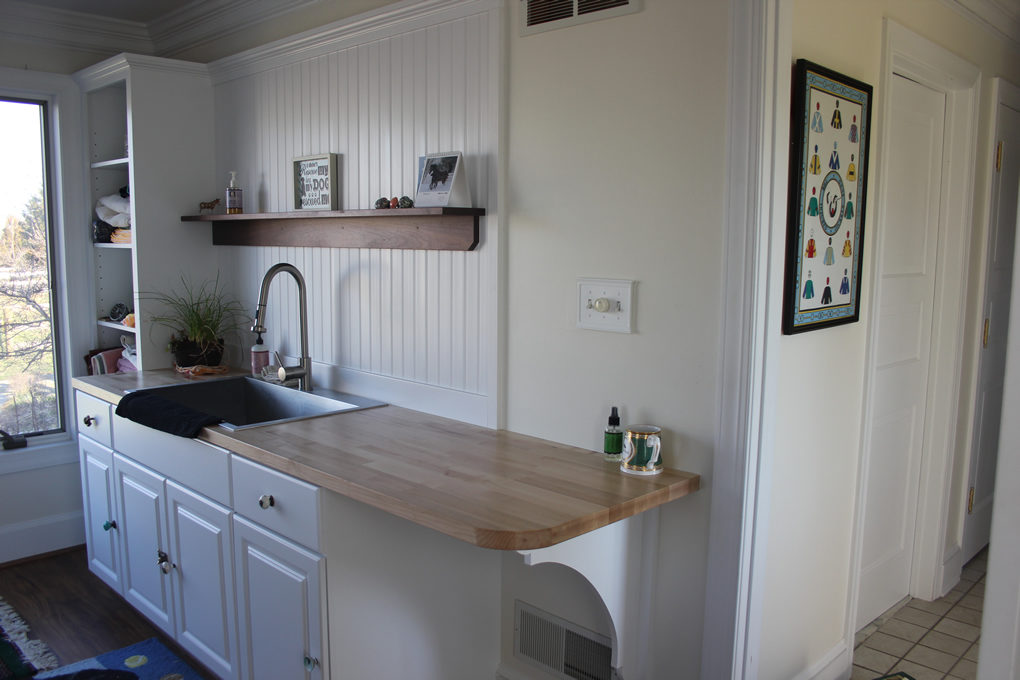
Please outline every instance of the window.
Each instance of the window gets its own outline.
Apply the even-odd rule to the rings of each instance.
[[[64,426],[55,323],[57,319],[53,291],[54,275],[47,162],[48,139],[46,102],[0,98],[0,256],[0,428],[10,434],[32,436],[62,431]]]

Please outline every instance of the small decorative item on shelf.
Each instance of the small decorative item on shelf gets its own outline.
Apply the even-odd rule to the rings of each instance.
[[[129,308],[123,303],[114,304],[109,313],[110,320],[114,322],[122,322],[127,317],[130,312]]]
[[[221,365],[224,346],[225,336],[238,330],[247,319],[244,308],[235,300],[229,299],[220,286],[218,276],[214,283],[204,282],[197,287],[182,277],[182,290],[146,295],[142,298],[162,303],[166,312],[152,316],[152,322],[172,330],[168,349],[174,354],[175,363],[179,370],[197,366],[214,367]]]
[[[398,207],[405,209],[414,207],[414,201],[406,195],[405,196],[401,196],[398,202]]]
[[[384,197],[380,197],[382,198],[377,199],[374,205],[376,209],[390,209],[390,199]]]
[[[391,209],[395,209],[399,207],[399,199],[396,197],[392,197],[390,200],[390,207]]]
[[[327,153],[295,158],[293,162],[294,192],[295,210],[338,210],[340,205],[338,190],[338,154]]]
[[[199,207],[199,211],[200,213],[205,210],[209,210],[212,213],[220,202],[218,198],[211,201],[205,202],[200,202]]]

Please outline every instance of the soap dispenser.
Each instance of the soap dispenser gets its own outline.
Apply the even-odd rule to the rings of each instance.
[[[230,171],[230,179],[229,184],[226,190],[226,214],[239,214],[243,212],[243,208],[242,189],[236,185],[236,171]]]
[[[260,332],[258,333],[256,342],[251,348],[251,368],[252,376],[258,378],[262,378],[262,371],[269,363],[269,352],[268,347],[264,343]]]

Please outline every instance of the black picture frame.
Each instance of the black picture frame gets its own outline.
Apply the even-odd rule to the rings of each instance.
[[[795,63],[792,94],[787,234],[782,327],[784,334],[793,334],[857,322],[859,318],[873,91],[870,85],[801,58]]]

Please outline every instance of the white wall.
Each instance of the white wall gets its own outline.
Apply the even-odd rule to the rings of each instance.
[[[638,14],[524,37],[518,36],[520,2],[510,2],[509,120],[507,193],[508,289],[507,425],[510,430],[598,450],[610,405],[619,405],[624,423],[650,422],[663,427],[665,464],[705,475],[702,491],[662,508],[650,678],[695,677],[699,666],[713,441],[717,413],[722,241],[728,42],[728,2],[647,0]],[[625,335],[576,329],[576,278],[580,276],[636,279],[637,333]],[[539,584],[529,587],[525,575],[516,588],[522,599],[541,598]],[[587,616],[579,603],[576,612],[549,606],[550,612],[568,619]],[[578,587],[563,577],[562,588],[569,591]]]
[[[874,251],[877,234],[889,226],[876,223],[881,160],[873,143],[870,164],[870,195],[865,237],[861,322],[850,325],[780,339],[777,402],[767,560],[765,570],[760,678],[813,677],[854,632],[845,630],[848,593],[853,575],[849,573],[857,472],[860,461],[863,379]],[[982,126],[978,130],[978,175],[975,180],[975,205],[971,229],[969,280],[959,282],[968,289],[968,327],[979,329],[980,303],[978,285],[983,276],[985,207],[980,197],[987,195],[988,98],[987,80],[995,75],[1019,78],[1020,60],[1015,49],[942,3],[917,3],[904,0],[873,0],[852,4],[798,0],[793,7],[793,59],[805,58],[874,85],[876,106],[881,106],[882,20],[886,16],[983,68]],[[962,403],[955,454],[958,464],[966,459],[977,332],[966,334]],[[948,549],[960,540],[955,528],[961,508],[959,479],[952,495]],[[840,425],[833,433],[828,421],[803,417],[807,404],[823,404],[827,414],[838,414]],[[880,136],[878,115],[873,117],[872,142]],[[784,243],[778,241],[775,261],[782,263]],[[773,290],[774,300],[782,299],[782,290]]]
[[[426,152],[462,151],[474,205],[486,208],[479,247],[473,252],[247,247],[220,248],[220,269],[243,304],[254,310],[262,277],[271,264],[287,260],[301,270],[308,284],[310,354],[317,363],[312,376],[316,384],[355,391],[393,403],[493,427],[497,425],[496,345],[498,233],[495,183],[498,148],[499,14],[486,0],[429,16],[408,18],[377,30],[339,37],[325,48],[319,35],[311,39],[314,55],[288,47],[286,57],[264,60],[247,54],[213,63],[217,128],[217,175],[225,187],[229,170],[237,169],[247,211],[279,212],[293,210],[292,158],[326,151],[340,154],[340,190],[342,209],[369,209],[380,196],[414,196],[418,157]],[[286,357],[299,354],[296,288],[288,276],[273,283],[268,307],[266,343]]]

